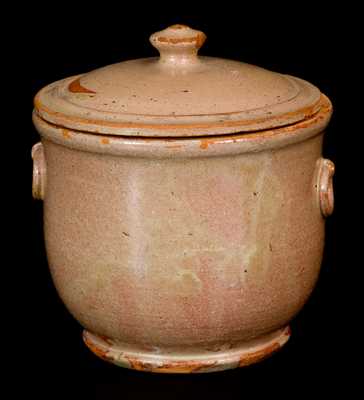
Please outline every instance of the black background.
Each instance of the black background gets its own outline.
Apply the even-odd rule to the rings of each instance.
[[[342,221],[349,215],[344,210],[345,192],[351,177],[346,174],[351,160],[343,143],[344,132],[348,136],[349,95],[347,91],[350,74],[355,74],[349,66],[358,63],[352,30],[354,11],[328,4],[319,10],[316,4],[305,3],[268,6],[264,2],[251,9],[247,4],[226,3],[198,12],[193,8],[186,11],[177,4],[162,11],[139,3],[132,11],[123,4],[88,4],[84,9],[75,11],[74,5],[56,4],[33,5],[22,14],[23,33],[12,49],[14,71],[25,80],[16,94],[23,100],[24,109],[17,118],[20,153],[19,169],[21,184],[17,181],[14,190],[21,194],[12,198],[17,211],[11,232],[15,244],[22,240],[21,249],[11,250],[14,269],[22,289],[13,308],[16,320],[13,326],[21,335],[15,350],[18,362],[14,372],[17,377],[31,378],[31,387],[39,391],[46,383],[53,382],[57,392],[68,385],[77,383],[87,389],[93,398],[136,398],[147,396],[157,398],[167,395],[173,398],[200,397],[243,397],[248,386],[254,386],[258,394],[261,389],[277,390],[281,395],[289,393],[288,382],[296,382],[296,391],[321,387],[325,390],[345,385],[348,391],[356,383],[354,361],[357,350],[351,348],[352,308],[348,303],[349,292],[347,275],[353,264],[346,252],[349,240],[339,240],[339,231],[343,229]],[[81,328],[64,307],[55,290],[49,274],[43,241],[42,222],[42,202],[32,200],[31,192],[32,163],[30,156],[30,147],[40,139],[31,122],[32,100],[37,91],[51,82],[112,63],[129,59],[157,55],[148,40],[149,35],[174,23],[183,23],[205,32],[208,38],[200,54],[239,60],[303,78],[318,86],[333,102],[334,114],[325,138],[323,154],[336,163],[335,188],[335,212],[327,221],[327,235],[323,265],[318,283],[309,301],[292,323],[292,337],[285,347],[270,359],[247,368],[202,375],[158,375],[121,369],[97,359],[82,343]]]

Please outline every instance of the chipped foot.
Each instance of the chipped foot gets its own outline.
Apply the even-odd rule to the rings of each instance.
[[[157,352],[152,350],[131,350],[117,344],[110,339],[96,335],[86,330],[83,333],[83,338],[85,343],[93,353],[102,359],[122,367],[142,371],[162,373],[198,373],[219,371],[229,369],[245,366],[258,362],[268,357],[280,349],[288,340],[290,336],[290,328],[288,326],[265,336],[235,347],[233,346],[227,349],[223,345],[221,349],[205,350],[203,352],[187,354],[165,353],[161,350]]]

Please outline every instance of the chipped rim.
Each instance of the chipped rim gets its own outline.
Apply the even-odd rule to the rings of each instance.
[[[67,147],[83,151],[121,156],[135,156],[146,158],[186,158],[229,155],[263,151],[269,149],[282,147],[308,139],[323,132],[329,122],[332,112],[332,106],[330,100],[322,94],[321,99],[320,112],[313,117],[289,126],[251,133],[241,133],[215,136],[211,136],[176,138],[172,137],[167,138],[101,135],[75,130],[52,124],[42,119],[35,109],[33,113],[33,122],[43,138]]]
[[[83,339],[88,348],[97,356],[103,360],[125,368],[148,372],[161,373],[202,373],[213,372],[247,366],[263,360],[269,357],[281,349],[291,336],[291,328],[287,326],[267,335],[260,339],[255,339],[236,348],[225,350],[209,352],[211,354],[199,354],[179,355],[156,353],[141,351],[129,351],[121,346],[114,344],[112,340],[105,337],[94,334],[86,330],[83,331]]]

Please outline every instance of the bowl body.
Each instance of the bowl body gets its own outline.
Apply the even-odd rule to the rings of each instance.
[[[43,182],[45,240],[49,264],[56,289],[68,309],[86,330],[85,341],[99,356],[126,367],[163,372],[196,372],[229,368],[254,362],[281,346],[289,335],[286,326],[302,307],[313,289],[319,273],[324,243],[323,201],[332,202],[331,174],[325,172],[329,166],[321,157],[323,130],[332,108],[328,107],[309,121],[257,134],[223,136],[207,139],[154,139],[98,136],[64,129],[47,123],[34,114],[34,122],[42,137],[42,168],[38,168],[38,180]]]

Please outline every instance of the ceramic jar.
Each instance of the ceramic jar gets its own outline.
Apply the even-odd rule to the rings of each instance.
[[[44,231],[49,265],[56,289],[68,309],[84,328],[84,342],[98,357],[124,367],[156,372],[207,372],[248,365],[267,357],[285,344],[290,336],[289,322],[301,309],[313,289],[319,273],[324,243],[324,223],[334,206],[332,180],[334,164],[321,156],[323,135],[333,109],[328,98],[309,82],[236,61],[197,56],[198,50],[206,38],[203,33],[182,25],[174,25],[151,36],[150,41],[159,51],[160,57],[126,61],[50,84],[36,95],[33,121],[43,140],[33,147],[33,195],[44,202]]]

